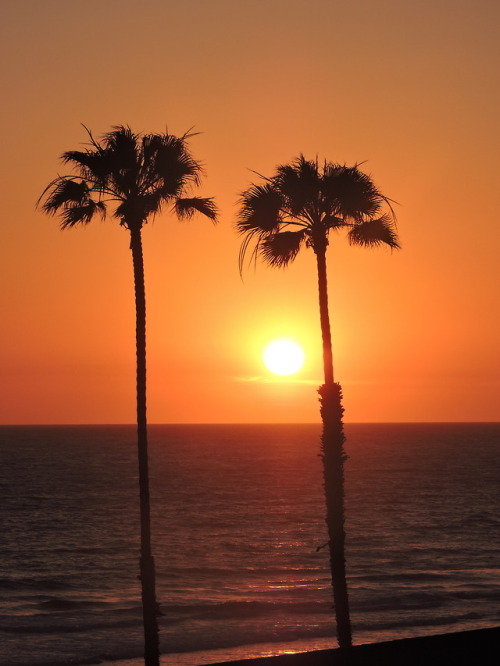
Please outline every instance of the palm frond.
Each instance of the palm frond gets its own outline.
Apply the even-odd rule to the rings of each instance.
[[[99,189],[102,194],[105,190],[123,193],[124,189],[120,180],[120,175],[130,170],[136,162],[136,151],[134,147],[134,136],[129,127],[119,126],[114,126],[111,131],[103,135],[100,141],[96,140],[89,128],[82,124],[89,137],[88,148],[84,151],[68,151],[63,154],[62,161],[72,163],[82,177],[93,183],[95,189]]]
[[[274,267],[285,267],[296,258],[305,237],[305,230],[298,231],[284,231],[270,234],[263,239],[260,249],[260,253],[268,264]]]
[[[383,202],[383,198],[370,177],[359,170],[357,166],[349,167],[331,163],[325,163],[322,181],[323,200],[328,212],[340,217],[360,222],[368,217],[372,217],[378,213]]]
[[[315,209],[318,203],[321,185],[321,179],[319,174],[317,161],[306,160],[302,153],[299,157],[293,160],[291,164],[278,166],[276,170],[275,182],[277,187],[286,200],[286,206],[292,215],[297,216],[307,216],[311,209]]]
[[[142,147],[145,167],[143,177],[144,187],[158,186],[162,188],[163,193],[166,198],[180,196],[188,185],[199,185],[202,168],[201,164],[192,157],[183,138],[167,134],[163,135],[144,135],[142,142]]]
[[[89,199],[89,189],[86,181],[76,180],[69,178],[58,178],[51,182],[52,191],[45,201],[42,207],[43,211],[50,214],[55,214],[61,208],[73,204],[81,204]]]
[[[62,213],[61,229],[72,228],[78,224],[88,224],[94,217],[97,213],[104,219],[106,212],[106,207],[103,201],[94,201],[89,199],[86,203],[79,205],[72,205],[65,207]]]
[[[244,263],[248,250],[255,237],[255,244],[250,256],[249,263],[256,263],[258,254],[261,246],[263,235],[259,232],[256,231],[252,232],[248,232],[244,238],[239,251],[238,263],[240,275],[242,278]]]
[[[107,187],[114,166],[116,162],[108,152],[100,150],[98,151],[84,150],[86,151],[67,151],[62,155],[61,160],[66,164],[71,164],[77,172],[78,176],[87,181],[93,183],[101,190]]]
[[[128,214],[144,221],[150,216],[154,216],[160,213],[166,200],[159,188],[152,188],[136,197],[127,197],[116,207],[116,217],[128,217]]]
[[[283,198],[279,190],[270,183],[266,183],[262,185],[252,184],[246,191],[242,193],[240,200],[240,208],[236,224],[236,228],[239,233],[245,233],[257,231],[265,233],[277,230],[282,221],[282,215],[281,211],[283,203]]]
[[[352,244],[368,247],[376,247],[385,244],[394,249],[400,249],[393,216],[386,214],[381,217],[369,220],[353,226],[348,235],[349,241]]]
[[[322,223],[327,230],[338,229],[343,227],[350,226],[343,218],[332,214],[325,214],[322,219]]]
[[[199,212],[215,222],[217,221],[218,210],[212,198],[190,197],[192,198],[178,198],[175,200],[174,207],[176,214],[180,219],[189,219],[193,216],[195,212]]]
[[[133,132],[129,126],[114,126],[111,131],[105,134],[100,145],[105,151],[115,156],[120,165],[120,169],[134,168],[137,158],[137,147],[140,139],[140,135]]]
[[[136,134],[127,126],[116,126],[105,135],[101,143],[102,147],[101,156],[106,165],[110,185],[114,191],[124,197],[135,196],[142,167],[142,158],[140,146],[140,134]]]

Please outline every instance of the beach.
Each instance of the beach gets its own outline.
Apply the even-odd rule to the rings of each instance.
[[[397,640],[380,643],[354,646],[348,653],[339,649],[324,650],[231,662],[231,666],[435,666],[497,666],[500,661],[500,628],[487,629]]]
[[[500,627],[411,638],[368,644],[356,645],[347,653],[337,648],[284,654],[276,656],[213,663],[209,666],[497,666],[500,661]],[[143,659],[104,662],[103,666],[143,666]],[[161,659],[161,666],[174,663],[171,655],[163,655]],[[198,662],[194,659],[191,666],[199,666]]]

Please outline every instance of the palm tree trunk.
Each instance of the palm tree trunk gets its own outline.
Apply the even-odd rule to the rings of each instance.
[[[145,666],[159,666],[159,641],[157,615],[158,611],[155,588],[155,566],[151,548],[150,494],[149,489],[148,450],[146,408],[146,313],[144,271],[141,232],[140,226],[130,228],[131,234],[131,247],[133,260],[136,313],[136,347],[137,369],[137,419],[140,507],[141,542],[140,561],[140,576],[142,591],[142,598],[145,652]]]
[[[323,347],[323,354],[324,374],[325,384],[330,385],[334,383],[333,358],[331,331],[329,316],[327,286],[326,255],[326,248],[316,251],[318,275],[318,287],[319,297],[320,319]]]
[[[337,630],[337,640],[341,648],[349,648],[352,644],[352,637],[349,608],[345,560],[344,463],[346,458],[344,447],[342,393],[341,386],[334,382],[332,345],[328,306],[326,260],[326,247],[315,250],[317,259],[319,300],[322,337],[325,382],[319,389],[322,421],[323,425],[322,444],[322,454],[325,496],[326,502],[326,520],[329,538],[330,563]]]

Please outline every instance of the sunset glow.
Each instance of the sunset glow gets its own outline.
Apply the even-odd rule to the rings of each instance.
[[[0,415],[1,423],[133,423],[135,418],[135,370],[133,278],[128,233],[112,218],[65,231],[34,207],[38,197],[55,175],[68,173],[59,158],[64,151],[83,149],[87,137],[82,122],[99,138],[115,125],[129,125],[135,132],[195,132],[189,147],[203,166],[198,195],[213,198],[221,213],[217,227],[198,216],[180,223],[166,206],[143,230],[147,312],[148,419],[156,423],[319,422],[316,388],[305,383],[250,383],[239,379],[264,373],[261,351],[270,340],[289,334],[302,342],[308,359],[299,379],[322,382],[321,343],[314,254],[307,249],[284,271],[248,261],[240,278],[237,261],[242,240],[234,229],[238,198],[248,185],[296,156],[359,165],[395,203],[401,249],[352,247],[339,233],[331,236],[327,256],[335,377],[343,386],[346,421],[498,421],[500,363],[499,358],[497,186],[500,100],[498,79],[500,2],[461,3],[341,2],[282,0],[270,3],[215,1],[191,3],[99,3],[99,12],[82,12],[79,4],[30,2],[4,2],[3,81],[10,101],[1,108],[4,131],[2,151],[2,301]]]
[[[263,357],[264,363],[269,370],[276,375],[285,376],[293,374],[299,371],[303,365],[305,358],[304,351],[296,342],[286,339],[280,339],[272,342],[264,348]]]

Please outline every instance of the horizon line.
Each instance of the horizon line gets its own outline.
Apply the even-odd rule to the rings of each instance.
[[[280,425],[293,426],[306,425],[322,425],[321,421],[306,421],[296,422],[274,421],[272,422],[265,421],[261,422],[154,422],[148,423],[148,426],[245,426]],[[500,420],[486,420],[450,421],[432,420],[430,421],[346,421],[343,425],[437,425],[441,424],[446,425],[491,424],[500,424]],[[107,422],[91,423],[69,422],[67,423],[1,423],[0,427],[64,427],[68,426],[83,427],[111,427],[120,426],[135,427],[138,425],[134,422]]]

